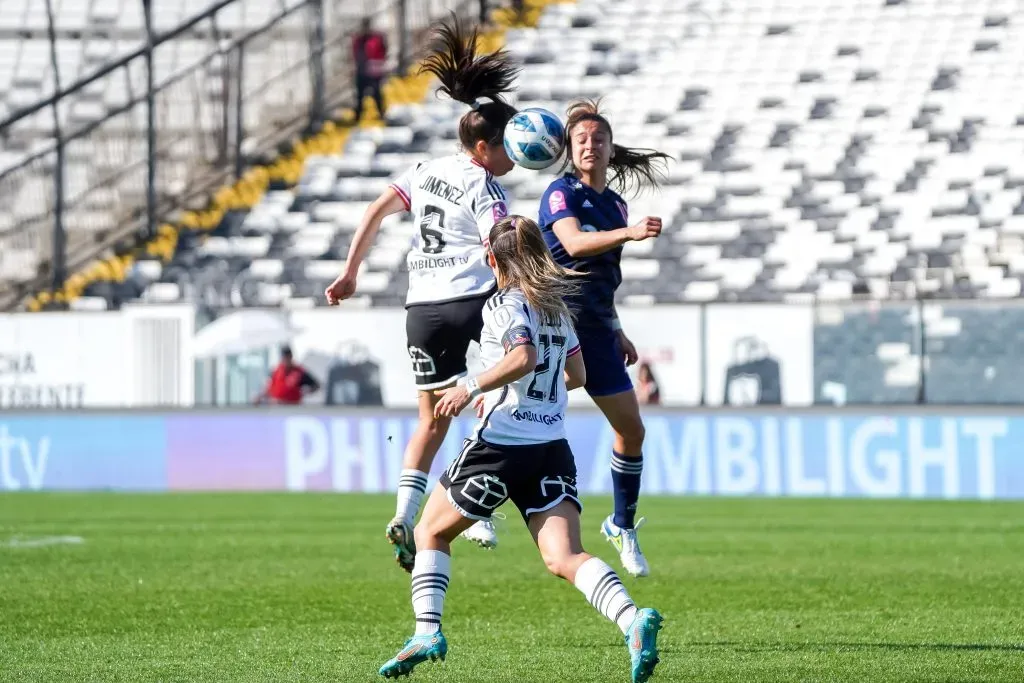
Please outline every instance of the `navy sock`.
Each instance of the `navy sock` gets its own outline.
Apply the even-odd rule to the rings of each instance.
[[[613,521],[616,526],[630,529],[634,527],[638,499],[640,490],[643,462],[641,457],[633,458],[624,456],[614,451],[611,463],[611,469],[614,497],[614,508]]]

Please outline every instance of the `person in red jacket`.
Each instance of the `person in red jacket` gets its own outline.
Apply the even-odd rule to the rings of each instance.
[[[381,85],[386,72],[387,42],[384,33],[373,30],[370,18],[363,18],[360,32],[353,37],[352,48],[355,67],[355,85],[356,95],[355,110],[356,124],[362,119],[364,95],[368,92],[375,99],[380,118],[384,118],[385,108]]]
[[[316,392],[320,387],[319,382],[302,367],[294,362],[292,353],[290,348],[286,346],[281,349],[281,359],[279,364],[272,372],[266,389],[256,398],[255,403],[300,404],[306,395]]]

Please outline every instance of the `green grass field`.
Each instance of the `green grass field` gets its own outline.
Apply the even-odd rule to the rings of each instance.
[[[375,681],[376,671],[412,631],[407,577],[393,562],[382,532],[394,505],[390,496],[300,495],[7,495],[0,496],[0,681]],[[1024,504],[646,498],[641,506],[650,521],[640,536],[655,573],[650,579],[625,581],[640,606],[656,606],[665,616],[662,664],[652,681],[1024,681]],[[535,683],[628,681],[628,656],[617,629],[592,610],[574,587],[548,576],[514,509],[507,505],[499,549],[490,552],[457,542],[444,624],[450,647],[447,663],[420,665],[412,681]],[[589,499],[584,521],[588,547],[618,568],[617,559],[596,531],[609,500]],[[25,545],[44,536],[80,536],[81,544]]]

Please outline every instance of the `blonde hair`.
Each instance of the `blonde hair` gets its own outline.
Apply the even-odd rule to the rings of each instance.
[[[556,324],[563,316],[571,321],[576,317],[565,301],[579,293],[578,277],[586,274],[559,266],[553,259],[537,224],[524,216],[510,215],[494,224],[489,234],[489,248],[496,262],[501,286],[516,288],[522,291],[530,307],[537,311],[545,322]]]

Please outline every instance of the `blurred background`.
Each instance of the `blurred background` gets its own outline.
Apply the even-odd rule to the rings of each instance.
[[[327,309],[321,292],[339,272],[361,214],[395,174],[419,160],[456,151],[456,122],[464,107],[435,96],[436,83],[416,71],[431,24],[452,11],[480,26],[487,48],[505,47],[523,64],[516,104],[562,112],[573,97],[601,97],[619,143],[665,150],[673,159],[663,187],[630,200],[631,215],[660,215],[667,226],[659,240],[626,244],[618,306],[624,326],[644,357],[634,373],[641,399],[678,432],[695,416],[737,416],[763,446],[759,406],[792,408],[809,456],[824,458],[835,443],[910,453],[917,444],[934,465],[934,448],[984,448],[965,404],[989,405],[1007,459],[1020,450],[1011,406],[1024,402],[1024,89],[1024,17],[1016,0],[528,0],[183,0],[4,0],[0,34],[0,406],[21,421],[67,409],[225,409],[267,400],[270,378],[283,359],[308,375],[302,402],[317,407],[319,424],[367,416],[383,435],[388,419],[405,420],[416,399],[404,339],[405,255],[415,229],[408,216],[388,218],[365,265],[356,298],[339,309]],[[534,217],[551,173],[517,170],[502,180],[514,197],[512,211]],[[835,441],[822,420],[888,420],[867,436]],[[709,432],[704,445],[715,459],[746,438]],[[903,445],[864,445],[878,432]],[[953,428],[928,411],[941,404]],[[1006,489],[1024,495],[1024,479]]]

